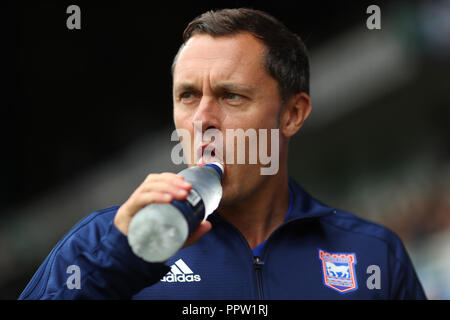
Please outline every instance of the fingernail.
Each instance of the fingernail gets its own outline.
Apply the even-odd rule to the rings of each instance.
[[[182,187],[190,187],[191,185],[191,184],[183,180],[181,181],[177,181],[177,184]]]
[[[171,195],[166,193],[166,194],[163,195],[163,198],[166,202],[167,201],[171,200],[172,196]]]

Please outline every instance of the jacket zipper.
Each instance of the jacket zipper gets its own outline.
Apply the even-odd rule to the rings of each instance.
[[[246,246],[252,258],[253,262],[253,267],[255,271],[256,282],[258,299],[264,299],[263,287],[262,276],[262,268],[265,262],[259,257],[255,257],[247,241],[241,232],[233,225],[218,215],[210,215],[210,218],[219,220],[224,223],[230,227],[230,229],[234,230],[241,240]],[[294,222],[299,220],[303,220],[305,218],[297,218],[286,222],[281,225],[275,230],[273,231],[271,235],[267,238],[265,246],[261,253],[262,258],[268,246],[270,240],[282,229],[287,225],[289,225]],[[331,212],[336,213],[336,209]]]
[[[255,270],[257,286],[258,297],[259,301],[264,299],[264,295],[262,277],[262,269],[264,265],[264,261],[260,258],[264,256],[270,240],[278,233],[279,233],[281,229],[285,228],[285,226],[304,218],[298,218],[286,222],[281,225],[275,230],[269,236],[266,241],[266,243],[261,253],[261,257],[253,256],[253,265]],[[237,228],[235,228],[232,224],[227,222],[240,236],[242,240],[246,243],[250,251],[252,251],[245,238],[240,232]],[[333,210],[333,214],[337,211]]]
[[[253,263],[255,271],[256,277],[257,286],[258,298],[260,300],[264,299],[263,289],[262,282],[262,268],[264,264],[264,261],[261,260],[260,257],[256,257],[255,255]]]

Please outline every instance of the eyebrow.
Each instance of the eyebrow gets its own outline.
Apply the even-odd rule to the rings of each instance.
[[[254,92],[255,88],[254,86],[245,85],[236,83],[222,83],[216,86],[220,91],[231,92],[240,92],[246,94],[250,94]]]
[[[254,86],[245,85],[237,83],[231,82],[225,82],[214,86],[213,90],[215,91],[226,92],[238,92],[246,94],[250,94],[254,92],[255,88]],[[197,87],[192,83],[188,82],[181,82],[183,83],[176,84],[174,88],[174,92],[177,93],[183,91],[198,91]]]
[[[185,82],[178,84],[174,86],[174,92],[187,91],[192,91],[196,90],[196,89],[195,85],[191,83],[190,83]]]

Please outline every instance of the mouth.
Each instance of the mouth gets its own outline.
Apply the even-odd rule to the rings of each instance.
[[[218,162],[224,165],[224,162],[221,153],[213,144],[209,143],[202,145],[199,149],[197,154],[199,157],[197,164],[206,164],[216,162]]]

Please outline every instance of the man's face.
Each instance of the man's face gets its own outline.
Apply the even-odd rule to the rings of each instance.
[[[223,160],[226,161],[226,129],[256,129],[268,129],[268,153],[270,153],[270,129],[278,128],[280,105],[280,99],[277,82],[264,70],[264,45],[249,33],[242,33],[231,36],[213,38],[208,35],[196,35],[189,39],[179,54],[173,76],[174,123],[177,129],[189,130],[192,142],[183,141],[183,149],[190,148],[193,162],[195,152],[194,147],[194,122],[202,121],[202,131],[212,128],[219,130],[223,136]],[[223,181],[223,191],[222,204],[231,204],[252,194],[268,177],[260,174],[260,164],[248,164],[248,140],[246,146],[246,164],[233,164],[225,163],[225,173]],[[234,153],[238,150],[235,144]]]

